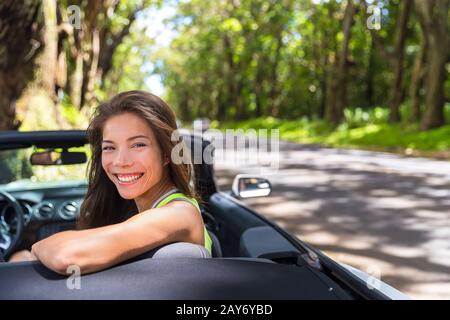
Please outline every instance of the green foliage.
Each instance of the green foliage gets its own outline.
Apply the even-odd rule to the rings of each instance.
[[[27,97],[23,98],[18,106],[18,117],[22,120],[22,124],[19,131],[46,130],[54,130],[60,128],[56,120],[56,116],[54,102],[49,97],[47,93],[43,90],[36,89],[34,90],[30,90]]]
[[[328,144],[342,146],[378,147],[393,150],[400,148],[413,150],[426,151],[448,151],[450,148],[450,126],[446,126],[425,132],[419,131],[417,125],[406,126],[398,124],[393,125],[385,124],[369,124],[363,127],[346,130],[337,130],[323,141]]]
[[[373,110],[365,111],[359,108],[353,110],[345,109],[346,121],[335,130],[323,121],[318,120],[312,121],[305,118],[294,120],[283,120],[271,117],[257,118],[239,122],[225,122],[215,125],[222,130],[229,128],[234,129],[241,128],[245,130],[250,129],[279,129],[280,138],[301,143],[318,143],[332,146],[347,147],[358,147],[394,151],[407,150],[410,154],[415,151],[446,152],[450,150],[450,125],[424,132],[419,130],[418,124],[387,124],[388,110],[384,108],[378,107]]]
[[[62,116],[63,116],[65,120],[69,123],[72,128],[87,128],[87,127],[89,120],[79,109],[74,106],[70,103],[70,100],[66,94],[61,102],[61,108],[60,108]]]
[[[365,124],[377,124],[384,123],[388,120],[389,112],[386,108],[376,107],[374,109],[364,110],[362,108],[348,109],[344,110],[345,122],[349,128],[353,128],[361,126]]]
[[[147,34],[147,27],[140,25],[134,24],[129,35],[117,48],[113,58],[113,67],[103,82],[99,83],[96,89],[96,94],[102,101],[110,98],[119,92],[139,89],[153,91],[145,84],[145,79],[152,75],[153,71],[149,63],[154,59],[152,58],[154,41]]]
[[[33,182],[47,182],[73,180],[84,180],[87,176],[87,163],[70,165],[61,165],[45,166],[31,165],[30,160],[29,160],[33,152],[39,152],[46,151],[46,148],[39,148],[31,147],[26,149],[8,150],[0,151],[0,184],[4,184],[23,179],[29,179]],[[79,147],[70,148],[69,151],[81,151],[86,153],[89,160],[91,156],[91,149],[87,146]],[[60,147],[54,150],[58,152],[63,151]]]
[[[32,171],[31,166],[28,160],[29,156],[24,150],[9,150],[5,151],[0,151],[0,184],[4,184],[14,180],[21,179],[30,178],[32,175]]]
[[[325,118],[325,106],[329,105],[336,85],[336,68],[343,44],[343,17],[347,2],[334,0],[326,1],[306,0],[302,1],[284,0],[242,0],[237,2],[225,0],[209,1],[192,0],[178,2],[176,15],[169,23],[178,33],[168,48],[161,48],[156,57],[158,67],[155,71],[162,75],[169,103],[177,109],[178,116],[187,122],[200,116],[230,122],[258,118],[275,117],[279,119],[306,118],[315,121]],[[381,107],[389,105],[394,76],[391,60],[395,56],[398,22],[402,2],[398,0],[381,0],[373,3],[382,4],[381,29],[371,33],[367,26],[368,13],[361,1],[355,1],[356,13],[352,22],[349,51],[346,63],[348,71],[346,90],[344,123],[338,131],[354,129],[369,124],[382,124],[387,120],[389,112]],[[410,19],[404,61],[404,89],[406,94],[410,87],[413,67],[421,41],[421,30],[417,15],[412,14]],[[410,98],[406,96],[401,107],[402,119],[408,121],[412,118]],[[450,82],[449,77],[445,83],[447,95]]]

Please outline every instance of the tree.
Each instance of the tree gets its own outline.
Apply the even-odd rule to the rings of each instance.
[[[349,46],[351,35],[351,29],[356,8],[352,0],[348,0],[345,9],[345,13],[342,22],[342,30],[343,36],[342,47],[336,58],[330,74],[331,76],[326,109],[326,120],[335,125],[339,124],[342,121],[344,108],[347,101],[347,84],[348,64]]]
[[[428,48],[427,62],[426,83],[425,110],[421,125],[423,130],[427,130],[441,126],[445,123],[443,110],[445,101],[444,87],[444,83],[447,73],[445,66],[449,57],[449,51],[450,41],[448,36],[449,32],[448,15],[450,0],[438,0],[426,1],[416,0],[415,3],[423,31]]]
[[[21,125],[16,119],[16,100],[20,97],[34,97],[34,91],[23,95],[25,87],[35,78],[31,89],[45,95],[48,106],[56,117],[60,127],[64,127],[60,109],[61,97],[79,109],[96,104],[100,98],[97,93],[106,89],[104,85],[111,70],[115,54],[118,48],[129,35],[133,23],[136,19],[138,13],[148,7],[161,4],[161,0],[141,0],[131,3],[121,0],[98,1],[94,0],[65,0],[19,1],[5,0],[0,3],[0,40],[2,45],[0,49],[0,89],[2,93],[0,100],[0,129],[17,129]],[[28,108],[28,98],[24,98],[23,108]]]
[[[159,1],[145,0],[133,2],[132,4],[118,0],[103,1],[89,0],[79,0],[77,1],[61,1],[58,6],[59,28],[60,32],[58,42],[60,43],[58,56],[63,55],[67,58],[67,81],[64,89],[69,95],[73,104],[80,109],[90,105],[98,100],[93,91],[97,85],[104,88],[102,84],[111,69],[113,57],[118,47],[129,34],[133,23],[136,19],[138,13],[151,5],[159,3]],[[68,8],[78,7],[84,18],[80,20],[80,26],[75,26],[69,21],[75,12],[69,12]]]
[[[384,39],[372,28],[370,29],[373,42],[382,57],[390,66],[394,73],[393,77],[393,81],[390,87],[390,91],[388,103],[390,111],[389,116],[389,122],[398,122],[401,120],[400,111],[400,106],[404,99],[404,59],[404,55],[406,39],[408,34],[408,22],[410,17],[413,4],[413,0],[403,0],[398,4],[391,6],[391,9],[399,9],[397,21],[395,27],[395,37],[392,39],[393,47],[391,52],[388,48],[389,39]],[[361,2],[361,4],[367,13],[367,9],[366,0]],[[386,30],[384,34],[389,34]]]
[[[426,71],[426,61],[428,49],[428,36],[424,33],[424,29],[419,27],[419,49],[416,55],[414,64],[412,72],[410,88],[411,110],[411,121],[415,122],[419,122],[421,118],[422,114],[421,103],[422,105],[422,97],[421,90],[423,86],[423,82]],[[424,25],[424,21],[420,21],[420,25]],[[418,15],[418,18],[421,19],[421,15]]]
[[[381,30],[368,29],[369,10],[365,1],[265,0],[219,0],[212,3],[199,0],[178,2],[177,12],[171,22],[178,32],[169,49],[161,50],[157,64],[167,90],[169,103],[179,109],[179,114],[186,120],[205,116],[229,121],[271,116],[282,118],[303,117],[325,119],[336,125],[342,121],[345,109],[360,108],[368,109],[389,106],[391,122],[400,121],[400,107],[405,100],[407,86],[413,92],[419,93],[430,58],[424,58],[425,52],[431,52],[428,36],[424,41],[419,40],[416,15],[412,15],[414,0],[379,0]],[[413,49],[422,46],[418,55]]]
[[[410,16],[413,0],[402,0],[401,3],[400,16],[397,25],[397,31],[395,43],[394,55],[392,59],[392,63],[394,70],[394,79],[390,95],[390,113],[389,118],[390,122],[399,122],[401,118],[400,115],[400,105],[404,99],[403,73],[404,67],[404,55],[405,45],[408,29],[408,21]]]
[[[21,124],[16,119],[16,109],[15,105],[16,101],[21,95],[24,90],[34,77],[36,65],[36,58],[43,48],[43,36],[41,31],[44,24],[42,9],[42,3],[39,1],[26,1],[4,0],[0,2],[0,115],[0,130],[17,130]]]

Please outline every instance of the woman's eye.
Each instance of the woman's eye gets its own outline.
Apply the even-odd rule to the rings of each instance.
[[[132,146],[136,148],[147,146],[143,143],[137,143]]]
[[[114,148],[110,146],[106,146],[101,149],[104,151],[108,151],[113,149]]]

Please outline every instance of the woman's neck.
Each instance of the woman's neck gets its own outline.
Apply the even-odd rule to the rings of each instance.
[[[150,209],[159,198],[172,189],[176,187],[170,179],[163,178],[160,182],[151,188],[146,192],[138,198],[134,199],[137,206],[139,212],[141,212]]]

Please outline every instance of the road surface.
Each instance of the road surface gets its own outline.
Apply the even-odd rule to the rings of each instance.
[[[215,167],[220,190],[229,190],[234,176],[238,173],[262,175],[271,180],[273,191],[269,197],[242,200],[247,204],[285,228],[299,238],[316,247],[336,260],[356,267],[373,275],[379,275],[381,279],[413,298],[422,299],[450,299],[450,162],[413,158],[407,158],[396,155],[365,151],[335,149],[284,142],[280,142],[279,151],[263,151],[259,148],[225,147],[217,139]],[[274,159],[278,153],[279,161],[268,164],[267,160]],[[249,159],[259,153],[261,160]]]

